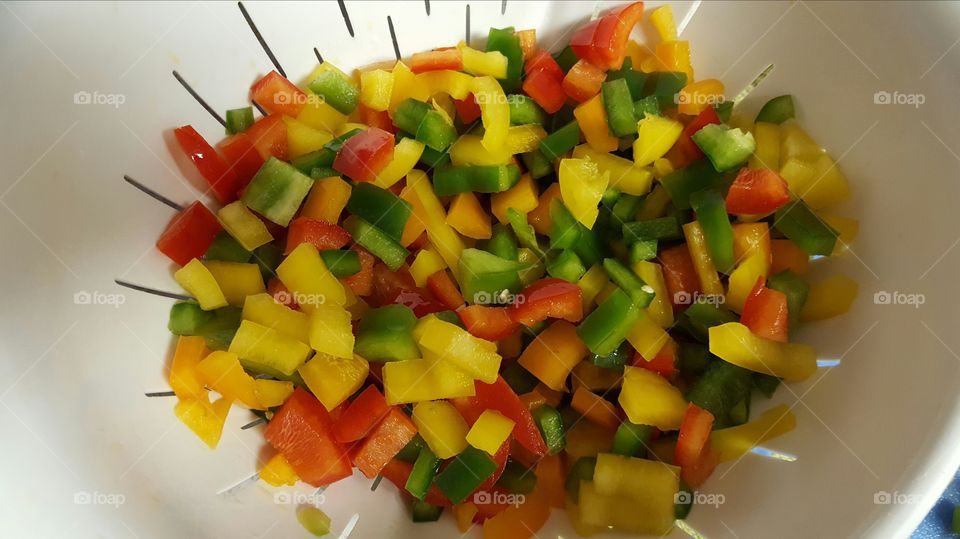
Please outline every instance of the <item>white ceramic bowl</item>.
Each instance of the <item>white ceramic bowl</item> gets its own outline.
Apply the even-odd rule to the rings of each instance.
[[[209,451],[172,416],[173,400],[144,398],[143,392],[166,389],[164,369],[173,342],[164,327],[170,301],[117,288],[114,277],[175,291],[170,264],[152,246],[172,212],[121,182],[128,173],[177,201],[195,199],[197,175],[169,150],[169,128],[188,123],[214,141],[223,131],[169,75],[176,68],[218,111],[245,105],[249,84],[272,67],[233,3],[8,3],[0,5],[0,65],[2,69],[0,233],[6,255],[0,258],[0,431],[4,486],[0,490],[0,535],[7,537],[304,537],[289,505],[260,483],[217,494],[254,473],[262,443],[260,431],[239,429],[250,417],[235,408],[217,451]],[[774,401],[795,405],[799,427],[769,446],[799,457],[790,463],[749,455],[735,465],[722,465],[704,491],[723,495],[723,505],[697,507],[688,522],[708,537],[901,537],[911,532],[957,468],[960,459],[958,290],[960,133],[957,101],[960,6],[946,3],[742,3],[673,4],[692,47],[697,77],[722,77],[731,95],[771,62],[777,69],[742,107],[752,114],[767,98],[787,92],[796,95],[801,123],[836,157],[853,182],[854,198],[841,212],[861,219],[861,237],[851,253],[816,268],[819,275],[841,272],[859,279],[862,293],[849,316],[812,325],[798,336],[842,364],[802,384],[779,390]],[[356,37],[349,37],[336,2],[246,5],[287,72],[295,79],[315,65],[312,46],[344,68],[393,57],[386,17],[392,15],[403,54],[463,39],[465,3],[432,1],[429,17],[423,3],[347,1]],[[450,537],[457,533],[449,516],[436,525],[412,525],[390,484],[371,494],[368,481],[357,477],[328,489],[322,508],[334,518],[335,535],[353,521],[352,537]],[[473,40],[482,44],[488,26],[537,27],[543,45],[559,41],[568,25],[591,14],[595,3],[509,1],[503,15],[500,2],[471,2]],[[573,536],[562,513],[554,515],[538,537]],[[923,295],[895,296],[890,305],[873,301],[876,292]],[[920,307],[896,303],[910,297],[926,300]],[[311,488],[281,489],[308,495]]]

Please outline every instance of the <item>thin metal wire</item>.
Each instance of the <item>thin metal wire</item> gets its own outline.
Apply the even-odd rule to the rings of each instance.
[[[261,424],[266,423],[266,420],[262,418],[258,418],[254,420],[242,426],[241,425],[241,430],[246,430],[254,427]]]
[[[470,6],[468,3],[465,8],[465,42],[467,46],[470,46],[471,31],[470,14]]]
[[[148,392],[144,394],[147,397],[153,398],[158,397],[170,397],[175,396],[175,391],[159,391],[157,392]]]
[[[397,39],[393,22],[391,16],[387,15],[387,19],[389,30],[391,37],[396,58],[398,61],[402,58],[400,51]]]
[[[242,2],[238,2],[238,6],[248,25],[263,49],[281,76],[286,77],[285,72],[268,45],[244,6]]]
[[[190,300],[194,298],[186,295],[163,291],[139,285],[118,279],[113,280],[117,285],[134,290],[162,297],[181,300]]]
[[[348,13],[345,4],[344,0],[338,0],[338,2],[342,16],[348,31],[351,37],[355,37],[354,30]]]
[[[138,181],[128,175],[124,175],[123,177],[125,181],[149,196],[161,202],[179,212],[183,210],[183,206],[175,202],[155,191],[147,187]]]
[[[171,72],[175,78],[188,92],[200,105],[224,127],[227,125],[225,119],[208,104],[184,79],[175,69]]]
[[[502,15],[505,14],[507,5],[507,0],[502,0],[501,5],[501,13]]]
[[[319,48],[314,47],[313,49],[319,63],[323,63],[324,61],[322,56],[318,49]]]
[[[254,107],[259,111],[262,116],[266,116],[269,114],[260,105],[260,104],[255,101],[256,100],[251,99],[251,102]]]
[[[425,10],[428,17],[430,14],[430,0],[424,0],[425,4]]]

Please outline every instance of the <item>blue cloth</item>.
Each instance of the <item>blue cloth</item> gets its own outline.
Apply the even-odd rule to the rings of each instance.
[[[958,537],[952,531],[952,523],[954,508],[960,506],[960,471],[954,477],[951,483],[941,497],[911,536],[911,539],[933,539],[947,537]]]

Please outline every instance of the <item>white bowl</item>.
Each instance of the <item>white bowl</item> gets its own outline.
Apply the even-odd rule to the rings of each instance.
[[[238,429],[251,418],[238,408],[232,412],[218,451],[208,451],[172,414],[173,400],[144,398],[143,392],[167,389],[164,372],[172,341],[164,326],[170,301],[115,287],[114,277],[175,291],[169,262],[152,247],[172,211],[121,182],[128,173],[177,201],[195,199],[197,175],[168,149],[169,129],[188,122],[213,141],[223,130],[169,75],[176,68],[218,111],[245,105],[249,83],[272,68],[234,3],[5,3],[0,10],[0,64],[3,74],[0,233],[3,243],[0,327],[0,455],[4,464],[4,486],[0,491],[0,535],[7,537],[304,537],[290,505],[260,483],[217,494],[254,473],[263,441],[259,431]],[[861,282],[860,296],[848,316],[810,326],[798,336],[842,365],[778,392],[773,402],[795,405],[799,427],[768,446],[799,457],[790,463],[754,455],[720,467],[704,491],[723,495],[723,505],[695,507],[688,523],[709,537],[900,537],[910,534],[960,464],[958,288],[960,135],[956,94],[960,47],[955,48],[960,8],[950,3],[744,3],[674,4],[677,20],[685,20],[698,77],[722,77],[730,96],[771,62],[777,69],[742,107],[752,114],[769,96],[795,94],[801,123],[837,158],[853,184],[854,198],[841,212],[861,219],[861,237],[850,254],[818,265],[817,274],[846,273]],[[464,3],[432,1],[429,17],[422,2],[346,2],[357,37],[349,37],[336,2],[246,5],[287,73],[295,79],[315,65],[312,46],[337,65],[349,67],[393,57],[386,17],[392,14],[402,54],[455,43],[464,36]],[[353,521],[352,537],[447,537],[457,533],[450,517],[435,525],[413,525],[389,483],[371,494],[369,481],[357,477],[328,489],[322,508],[334,518],[335,535]],[[537,27],[542,44],[556,42],[570,24],[591,14],[594,3],[509,1],[503,15],[500,2],[471,2],[473,41],[482,44],[488,26]],[[876,304],[876,292],[922,294],[923,305]],[[558,510],[538,537],[572,536],[564,514]],[[921,106],[875,103],[876,91],[898,96],[922,94]],[[89,92],[92,104],[75,104],[76,92]],[[279,492],[310,494],[304,487]]]

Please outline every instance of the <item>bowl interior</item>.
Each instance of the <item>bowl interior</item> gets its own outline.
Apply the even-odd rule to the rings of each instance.
[[[259,429],[239,430],[252,417],[237,408],[231,413],[219,450],[210,452],[172,416],[172,399],[144,398],[144,392],[166,390],[165,365],[173,344],[164,324],[170,301],[115,287],[114,278],[175,291],[170,264],[152,246],[171,214],[168,208],[121,183],[127,173],[177,201],[194,200],[199,180],[186,163],[169,151],[169,129],[189,122],[209,140],[218,140],[223,130],[169,75],[176,68],[217,111],[245,105],[249,83],[272,68],[234,3],[173,3],[6,4],[0,22],[0,62],[7,105],[0,112],[8,133],[0,150],[0,236],[9,253],[0,259],[4,308],[0,313],[0,425],[9,487],[0,494],[0,514],[9,534],[45,537],[62,534],[65,522],[76,537],[304,537],[293,513],[297,503],[320,501],[308,487],[276,490],[243,481],[256,471],[263,442]],[[861,238],[844,257],[816,264],[817,276],[844,273],[860,281],[860,296],[848,316],[811,325],[797,335],[840,366],[820,370],[812,380],[780,389],[772,401],[755,402],[755,413],[780,402],[794,406],[799,428],[768,446],[797,458],[791,462],[752,455],[721,467],[703,489],[721,503],[696,507],[688,523],[708,537],[904,536],[916,525],[958,465],[957,393],[960,341],[955,276],[960,268],[960,228],[956,223],[960,142],[955,89],[960,79],[955,34],[960,11],[954,3],[678,3],[673,8],[691,43],[697,78],[722,78],[731,97],[771,62],[777,68],[740,107],[750,118],[769,97],[791,92],[797,100],[799,120],[839,163],[852,182],[853,200],[834,212],[860,219]],[[386,17],[391,15],[402,55],[464,39],[465,2],[423,2],[347,2],[355,37],[349,36],[337,3],[247,3],[248,9],[285,70],[295,80],[315,65],[314,46],[329,60],[346,69],[394,57]],[[391,484],[370,492],[370,482],[358,476],[325,491],[322,508],[334,519],[334,533],[352,529],[353,537],[392,536],[448,537],[457,532],[450,517],[430,526],[413,526]],[[571,25],[592,13],[596,2],[511,2],[470,2],[472,43],[483,44],[488,27],[537,28],[541,45],[558,49]],[[557,511],[539,537],[574,536],[562,512]]]

